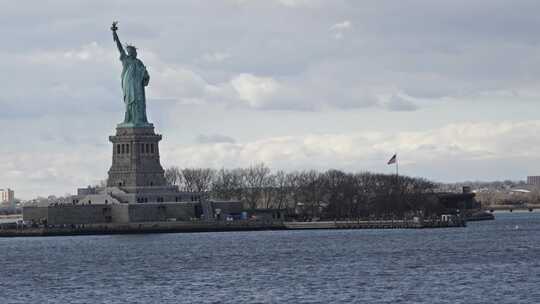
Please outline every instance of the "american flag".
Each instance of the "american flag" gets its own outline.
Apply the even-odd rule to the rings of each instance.
[[[393,164],[397,162],[397,154],[394,154],[391,158],[387,163],[388,165]]]

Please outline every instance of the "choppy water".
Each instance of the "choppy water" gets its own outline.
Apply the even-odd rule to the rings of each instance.
[[[470,223],[466,229],[408,230],[278,231],[256,232],[61,237],[0,239],[0,303],[540,303],[540,213],[499,214],[496,221]]]

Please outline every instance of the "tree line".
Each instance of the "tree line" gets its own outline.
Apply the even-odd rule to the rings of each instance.
[[[177,185],[182,191],[201,192],[206,193],[209,198],[220,200],[240,200],[247,209],[283,209],[302,218],[311,218],[334,219],[375,217],[380,218],[400,218],[420,213],[427,215],[440,213],[442,208],[434,195],[436,185],[427,179],[366,172],[351,173],[333,169],[325,171],[308,170],[287,172],[281,170],[273,171],[263,163],[244,168],[227,169],[189,168],[168,167],[165,171],[166,180],[171,185]]]

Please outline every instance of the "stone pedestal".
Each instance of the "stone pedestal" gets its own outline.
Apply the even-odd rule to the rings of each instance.
[[[130,127],[118,126],[116,130],[116,135],[108,137],[113,144],[113,152],[112,165],[108,173],[107,187],[117,187],[125,189],[134,189],[146,187],[164,187],[167,185],[164,177],[164,171],[160,163],[159,150],[159,142],[162,138],[160,134],[155,134],[153,125],[150,124],[145,127]]]

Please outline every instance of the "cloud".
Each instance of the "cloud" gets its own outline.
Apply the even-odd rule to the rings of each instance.
[[[330,30],[333,31],[334,35],[334,38],[340,40],[338,39],[343,39],[345,31],[351,29],[352,25],[352,24],[349,20],[345,20],[345,21],[338,23],[335,24],[330,27]]]
[[[237,94],[239,99],[247,103],[250,107],[257,108],[263,107],[277,94],[281,86],[277,81],[270,77],[260,77],[250,74],[241,74],[236,76],[231,80],[231,84]]]
[[[503,162],[518,159],[537,159],[540,154],[540,147],[532,147],[527,143],[540,141],[540,121],[528,121],[519,123],[512,122],[492,123],[470,123],[450,124],[434,130],[410,132],[404,131],[394,133],[371,131],[343,134],[310,134],[299,136],[291,136],[273,137],[249,142],[235,143],[221,143],[178,147],[167,152],[166,160],[182,166],[202,166],[225,167],[246,166],[255,162],[264,162],[275,168],[317,169],[339,168],[350,170],[385,170],[385,160],[397,151],[401,163],[411,174],[415,174],[415,167],[430,163],[438,164],[436,176],[443,176],[447,173],[452,173],[453,162],[477,162],[477,166],[482,166],[483,162],[499,161]],[[473,177],[474,167],[462,173],[464,179]],[[506,172],[497,172],[502,176]]]
[[[213,90],[213,87],[208,82],[195,72],[185,67],[177,66],[156,65],[150,72],[151,81],[152,85],[148,88],[148,94],[150,98],[169,100],[168,99],[176,100],[183,103],[203,103],[207,102],[207,94]]]
[[[1,172],[0,181],[3,185],[8,185],[16,191],[16,197],[28,199],[39,195],[46,196],[53,193],[57,195],[62,195],[66,193],[75,193],[77,187],[83,187],[90,184],[96,184],[100,180],[106,178],[107,165],[109,162],[109,149],[98,148],[90,145],[77,145],[85,151],[84,155],[79,153],[69,153],[69,151],[49,150],[45,153],[36,153],[30,150],[13,153],[0,153],[1,157],[7,161],[0,163]]]
[[[298,7],[309,6],[313,5],[318,4],[322,1],[320,0],[271,0],[267,2],[273,2],[284,6],[293,8]],[[262,3],[268,1],[266,0],[235,0],[237,4],[238,3],[240,4],[255,3]]]
[[[500,2],[428,4],[412,2],[409,10],[403,10],[400,4],[381,2],[374,6],[344,1],[277,0],[269,1],[245,0],[205,3],[193,1],[157,6],[141,4],[128,7],[131,19],[121,23],[121,39],[132,41],[140,47],[140,56],[151,72],[150,97],[158,99],[176,100],[182,103],[232,103],[254,109],[315,110],[339,108],[343,105],[365,105],[348,92],[362,91],[361,96],[389,96],[403,93],[411,97],[432,100],[494,94],[498,92],[532,90],[538,86],[538,78],[527,71],[540,69],[540,58],[536,32],[529,30],[540,25],[534,15],[521,13],[532,11],[540,5],[527,3],[511,8]],[[3,98],[10,112],[22,101],[51,89],[44,99],[59,100],[54,94],[79,92],[87,96],[88,85],[94,86],[92,100],[119,98],[113,91],[118,82],[118,56],[110,37],[109,21],[100,8],[104,1],[91,5],[85,5],[86,14],[81,14],[76,6],[64,4],[61,9],[39,6],[28,9],[5,6],[11,17],[26,12],[34,17],[32,25],[21,25],[11,19],[5,20],[6,48],[0,60],[6,75],[17,73],[35,76],[29,80],[48,87],[23,92],[8,89],[18,87],[15,77],[0,76],[6,87]],[[511,19],[513,25],[497,31],[497,20]],[[190,12],[181,22],[169,17],[176,11]],[[332,43],[320,33],[327,31],[336,39],[347,37],[346,41]],[[272,93],[262,87],[253,87],[254,81],[264,81]],[[245,81],[246,74],[263,79]],[[237,3],[246,4],[242,12],[238,11]],[[283,8],[302,7],[309,9],[290,10]],[[48,18],[43,18],[39,11],[46,11]],[[113,6],[111,15],[121,6]],[[96,19],[107,26],[96,25]],[[488,11],[491,18],[482,18]],[[513,14],[502,14],[507,9]],[[245,90],[253,91],[248,97]],[[210,4],[216,9],[207,10]],[[281,17],[279,23],[271,22]],[[40,81],[45,76],[49,81]]]
[[[313,4],[319,1],[311,0],[276,0],[280,3],[286,6],[295,7]]]
[[[413,102],[400,96],[396,95],[390,97],[388,101],[384,103],[384,107],[390,111],[414,111],[418,109],[418,106]]]
[[[234,138],[225,135],[219,134],[201,134],[196,137],[196,142],[202,144],[224,143],[228,143],[232,144],[236,142]]]
[[[212,63],[217,63],[222,62],[230,58],[231,56],[232,55],[226,52],[213,52],[211,53],[206,53],[202,55],[202,59],[207,62]]]
[[[195,143],[173,144],[174,134],[164,134],[168,145],[160,147],[164,166],[177,165],[183,167],[212,167],[216,168],[246,166],[261,161],[276,169],[322,169],[337,168],[349,171],[361,171],[368,170],[385,172],[387,158],[397,151],[401,167],[406,174],[446,180],[450,177],[461,179],[490,178],[477,170],[491,164],[501,164],[490,168],[490,176],[508,177],[507,163],[537,163],[540,159],[540,146],[529,145],[540,140],[540,120],[519,122],[477,123],[469,122],[449,124],[436,129],[421,131],[386,131],[368,130],[344,133],[306,134],[283,136],[273,136],[240,142],[221,134],[199,135]],[[83,143],[77,143],[77,151],[72,150],[73,145],[56,144],[48,146],[47,153],[36,153],[32,147],[27,147],[15,153],[10,149],[0,152],[0,156],[4,161],[0,163],[0,184],[15,188],[21,197],[29,198],[33,195],[72,192],[78,187],[94,183],[105,177],[110,161],[111,148],[107,146]],[[455,171],[457,167],[461,168],[459,172]],[[38,147],[46,147],[38,143]]]
[[[331,28],[333,30],[345,30],[351,28],[352,24],[349,20],[345,20],[345,21],[338,23],[334,24]]]

